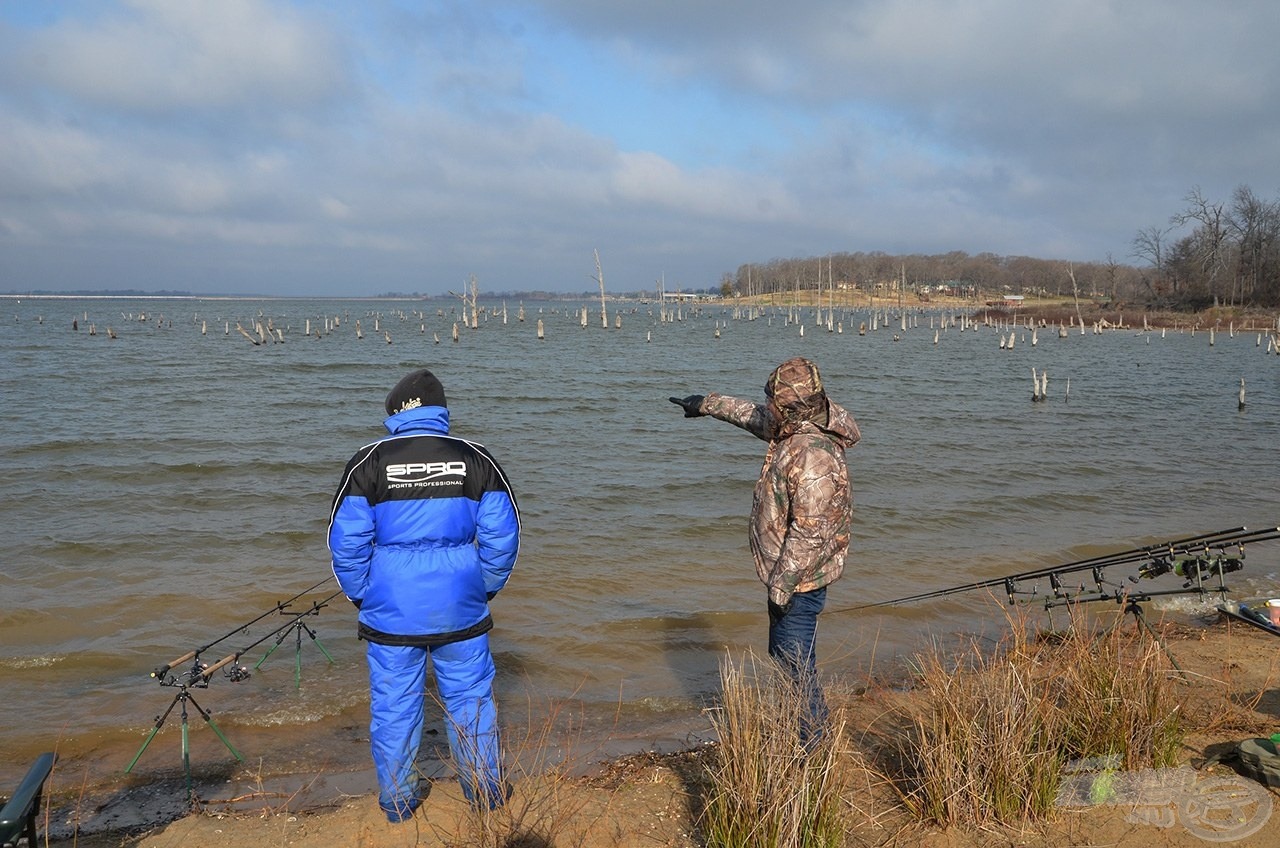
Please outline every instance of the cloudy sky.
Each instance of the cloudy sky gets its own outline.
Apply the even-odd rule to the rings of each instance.
[[[290,295],[457,291],[475,274],[481,291],[593,289],[597,249],[610,290],[714,286],[744,263],[839,252],[936,253],[950,251],[1129,262],[1135,232],[1167,221],[1193,187],[1224,203],[1240,183],[1271,200],[1280,192],[1280,9],[1275,0],[1076,0],[1052,4],[1014,0],[719,0],[416,2],[317,0],[0,0],[0,291],[131,288]]]

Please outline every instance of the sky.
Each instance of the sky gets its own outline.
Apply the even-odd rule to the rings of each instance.
[[[1241,184],[1268,200],[1280,195],[1280,9],[1275,0],[1081,0],[1052,4],[1016,0],[712,0],[445,2],[310,0],[0,0],[0,292],[133,289],[292,296],[337,296],[462,291],[474,275],[479,291],[596,291],[596,253],[609,291],[714,287],[745,264],[840,253],[934,254],[954,251],[1140,264],[1131,245],[1138,231],[1167,226],[1193,188],[1221,203]]]

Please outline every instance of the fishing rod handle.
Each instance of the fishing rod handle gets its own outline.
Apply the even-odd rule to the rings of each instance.
[[[202,670],[199,675],[206,682],[211,678],[216,671],[236,661],[240,655],[236,653],[227,656],[215,663]]]
[[[163,678],[170,670],[195,658],[198,652],[193,650],[165,664],[160,666],[152,671],[151,676],[155,678]]]

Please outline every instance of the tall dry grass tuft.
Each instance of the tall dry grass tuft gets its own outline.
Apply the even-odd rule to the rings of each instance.
[[[720,668],[722,692],[719,704],[710,709],[711,722],[718,736],[718,756],[710,767],[710,787],[699,821],[707,845],[719,848],[813,848],[843,845],[849,817],[845,794],[851,783],[850,757],[844,747],[844,718],[836,711],[824,736],[806,746],[800,740],[801,717],[808,711],[808,701],[798,686],[771,661],[760,661],[750,652],[739,665],[726,658]]]
[[[590,800],[583,793],[574,791],[573,770],[589,760],[592,755],[581,742],[581,729],[585,723],[581,715],[572,715],[564,703],[550,702],[536,707],[531,698],[527,712],[525,730],[521,736],[502,735],[503,780],[513,789],[505,803],[495,809],[471,807],[462,818],[447,825],[433,820],[429,826],[443,845],[471,848],[540,848],[581,845],[585,839],[584,811]],[[476,775],[469,775],[472,786],[480,783]],[[454,762],[455,771],[463,767]]]
[[[1020,658],[1024,656],[1014,649],[989,655],[972,643],[958,661],[948,658],[938,647],[917,657],[917,686],[922,696],[919,709],[911,718],[909,731],[900,738],[904,774],[900,776],[905,804],[921,819],[944,825],[962,824],[1011,823],[1040,817],[1052,807],[1063,762],[1052,743],[1057,731],[1051,693],[1037,682],[1034,668]]]
[[[942,825],[1014,824],[1051,818],[1064,769],[1073,759],[1110,756],[1132,769],[1172,765],[1185,733],[1176,685],[1170,675],[1171,665],[1160,646],[1140,632],[1114,627],[1098,631],[1077,616],[1070,627],[1050,640],[1034,640],[1019,622],[993,650],[972,641],[954,656],[936,646],[916,658],[916,685],[920,695],[906,717],[907,731],[899,737],[895,783],[904,802],[920,819]]]
[[[1127,770],[1175,766],[1186,728],[1183,705],[1167,654],[1154,639],[1132,636],[1116,626],[1090,637],[1080,621],[1076,621],[1066,637],[1048,650],[1056,670],[1052,678],[1059,717],[1057,745],[1070,758],[1106,757],[1115,759]]]

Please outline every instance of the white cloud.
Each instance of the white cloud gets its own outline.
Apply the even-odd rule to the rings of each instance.
[[[202,266],[243,276],[242,291],[287,278],[319,287],[382,274],[375,290],[421,287],[428,266],[454,287],[469,274],[576,288],[594,247],[642,284],[665,272],[689,285],[710,284],[740,264],[799,252],[989,250],[1091,259],[1124,252],[1133,233],[1174,213],[1189,185],[1223,198],[1240,182],[1267,196],[1280,188],[1278,62],[1271,44],[1278,17],[1268,0],[1214,7],[1188,2],[1086,0],[1049,7],[1003,0],[901,2],[871,1],[606,4],[565,0],[525,3],[401,5],[237,0],[215,3],[105,2],[57,8],[50,22],[0,24],[0,257],[13,269],[58,268],[67,286],[81,287],[69,256],[86,256],[81,271],[110,269],[94,252],[119,256],[124,278]]]
[[[232,111],[284,108],[333,98],[345,86],[345,72],[338,39],[319,21],[309,19],[287,5],[256,0],[221,0],[215,3],[175,3],[164,0],[128,0],[119,8],[103,6],[98,17],[85,21],[70,19],[23,40],[10,64],[33,81],[87,107],[97,106],[142,115],[173,115],[191,110]]]

